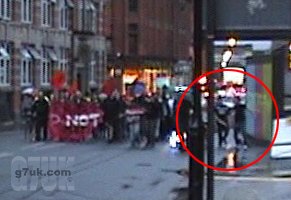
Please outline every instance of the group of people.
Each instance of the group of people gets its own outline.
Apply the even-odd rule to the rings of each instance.
[[[112,127],[113,127],[113,141],[118,141],[126,139],[130,141],[131,148],[140,146],[146,148],[150,148],[154,147],[156,141],[164,141],[167,137],[168,133],[175,128],[175,103],[176,101],[170,94],[163,91],[158,91],[153,94],[139,94],[126,96],[122,96],[116,91],[115,91],[101,102],[101,108],[104,112],[104,121]]]
[[[219,147],[223,147],[225,148],[229,145],[227,140],[229,135],[230,129],[234,129],[234,141],[236,146],[243,145],[245,149],[248,147],[247,141],[245,133],[246,113],[246,105],[243,98],[236,96],[223,96],[219,95],[216,102],[215,107],[215,115],[217,127],[218,135],[219,138],[218,143]]]
[[[54,99],[60,99],[63,101],[72,101],[79,104],[82,101],[96,103],[103,113],[102,122],[92,134],[98,136],[105,127],[109,128],[112,136],[110,142],[130,141],[131,147],[142,146],[146,148],[150,148],[154,147],[156,141],[165,141],[170,133],[176,129],[175,119],[177,103],[181,94],[176,95],[172,94],[166,89],[162,89],[150,95],[142,93],[143,94],[127,95],[122,96],[116,89],[111,94],[99,93],[94,93],[83,95],[79,92],[71,94],[67,91],[63,91],[49,95],[45,95],[41,91],[30,94],[23,95],[22,106],[22,115],[26,123],[29,124],[29,132],[34,132],[35,137],[35,141],[47,140],[49,138],[48,129],[50,106]],[[215,107],[215,117],[216,121],[220,147],[226,147],[230,129],[234,128],[234,140],[237,145],[243,145],[247,148],[247,142],[245,136],[245,105],[240,97],[233,96],[229,98],[229,94],[225,96],[217,96]],[[186,95],[180,108],[179,117],[179,126],[181,134],[189,131],[191,115],[193,117],[193,105],[191,100]],[[234,106],[227,105],[230,99]]]
[[[144,147],[154,147],[155,142],[160,140],[165,140],[169,132],[176,127],[174,122],[175,118],[175,100],[168,93],[160,91],[151,95],[145,94],[127,96],[123,96],[116,90],[110,94],[100,93],[94,93],[83,95],[79,92],[72,94],[65,90],[60,92],[45,95],[42,91],[35,92],[31,94],[24,94],[22,100],[21,112],[25,123],[29,125],[29,132],[33,132],[35,136],[34,139],[36,141],[47,140],[50,136],[48,128],[50,113],[50,107],[55,98],[64,101],[72,101],[77,103],[81,101],[87,101],[96,103],[99,106],[103,113],[103,118],[97,129],[92,134],[98,135],[104,126],[110,127],[112,134],[111,142],[117,142],[127,140],[129,140],[132,147],[139,145],[144,141]]]

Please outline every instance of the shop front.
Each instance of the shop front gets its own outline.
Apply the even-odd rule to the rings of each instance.
[[[145,84],[147,93],[155,93],[159,88],[161,89],[165,84],[168,88],[170,86],[172,74],[171,67],[171,63],[157,62],[151,62],[147,61],[139,62],[133,62],[124,60],[124,61],[117,65],[113,65],[109,67],[109,77],[114,77],[120,84],[122,86],[117,89],[123,94],[125,94],[128,87],[133,84],[137,80]]]

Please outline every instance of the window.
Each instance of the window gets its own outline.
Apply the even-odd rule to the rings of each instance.
[[[33,61],[32,59],[34,58],[32,54],[30,52],[28,48],[23,48],[20,50],[21,56],[21,85],[31,85],[32,83],[32,76],[33,78],[32,71]]]
[[[50,0],[42,0],[41,5],[41,15],[42,25],[47,26],[51,26],[52,24],[53,9],[52,8],[52,1]]]
[[[0,48],[0,86],[6,86],[10,85],[11,82],[10,78],[11,72],[11,56],[10,56],[12,53],[12,45],[11,43],[7,43],[3,42],[5,43],[1,43]]]
[[[68,49],[64,48],[60,48],[60,56],[59,65],[59,69],[65,72],[66,73],[68,69]]]
[[[32,59],[22,58],[21,61],[21,85],[31,85],[32,83],[32,68],[33,62],[32,64]]]
[[[138,54],[138,35],[136,34],[129,34],[129,54],[136,55]]]
[[[21,3],[21,18],[22,22],[24,22],[28,23],[32,22],[32,15],[33,11],[32,13],[33,8],[32,1],[34,0],[22,0]]]
[[[74,5],[71,0],[61,0],[60,5],[60,28],[65,30],[68,29],[69,25],[69,17],[70,9],[74,7]]]
[[[129,45],[128,43],[129,54],[136,55],[138,54],[138,25],[136,24],[129,24],[128,28],[129,34]]]
[[[101,80],[102,78],[101,83],[104,81],[105,75],[105,71],[107,63],[106,62],[106,56],[105,51],[102,51],[102,56],[101,63],[100,67],[101,65],[101,72],[102,70],[101,76]]]
[[[40,75],[40,79],[41,85],[49,85],[50,83],[52,68],[52,61],[50,59],[49,52],[48,54],[47,48],[43,47],[42,50],[41,55],[42,53],[42,59]]]
[[[132,12],[137,12],[138,10],[138,0],[129,0],[129,11]]]
[[[79,14],[79,27],[82,31],[89,32],[95,32],[96,28],[96,9],[94,3],[89,0],[84,0],[84,2],[84,3],[82,1],[79,5],[80,5]],[[85,6],[84,8],[84,4],[85,3]]]
[[[68,8],[65,3],[65,0],[62,0],[62,2],[60,8],[60,28],[63,29],[68,29],[68,20],[69,22]]]
[[[94,55],[94,51],[91,52],[90,61],[91,59],[90,66],[90,82],[92,82],[96,83],[96,76],[97,72],[96,68],[98,61],[96,57],[98,55],[99,57],[99,52]]]
[[[12,10],[12,0],[1,0],[0,3],[0,17],[5,20],[10,20],[11,18],[12,12],[11,14]]]

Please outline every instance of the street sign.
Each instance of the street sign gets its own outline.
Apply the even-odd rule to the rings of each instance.
[[[230,0],[216,0],[216,26],[217,30],[229,31],[252,30],[259,30],[257,31],[266,30],[291,30],[291,0]]]

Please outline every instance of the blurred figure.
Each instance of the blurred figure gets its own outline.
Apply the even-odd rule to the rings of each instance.
[[[154,94],[153,98],[153,102],[155,109],[155,113],[154,117],[156,125],[155,126],[155,140],[159,140],[160,137],[161,139],[161,123],[163,115],[162,102],[162,98],[160,93],[155,93],[157,94]]]
[[[227,138],[229,131],[228,116],[230,112],[230,110],[223,102],[223,97],[219,96],[218,97],[215,107],[215,114],[219,137],[219,147],[226,147],[227,143]]]
[[[141,136],[141,118],[144,113],[144,112],[141,106],[137,102],[132,99],[128,99],[126,102],[126,120],[128,127],[129,133],[130,147],[132,148],[136,148],[140,146]]]
[[[156,113],[156,109],[154,99],[152,96],[146,96],[145,98],[144,105],[143,105],[145,109],[144,121],[142,131],[144,132],[142,135],[146,136],[147,140],[147,144],[146,145],[151,148],[155,146],[155,140],[156,122],[157,117]]]
[[[247,150],[247,142],[245,132],[245,128],[246,112],[246,106],[245,102],[238,97],[237,97],[236,101],[235,112],[235,122],[234,133],[234,137],[236,145],[243,145],[245,150],[246,148]]]
[[[175,101],[168,92],[163,96],[162,103],[162,124],[161,122],[162,129],[161,134],[161,138],[160,138],[162,141],[166,139],[166,137],[171,131],[175,126],[174,123],[175,112],[174,109],[175,105]]]
[[[190,126],[190,118],[193,113],[193,106],[190,99],[188,95],[186,95],[181,105],[179,115],[179,127],[181,134],[188,133]],[[178,100],[177,100],[178,102],[182,94],[179,94],[178,96]]]
[[[25,139],[27,139],[27,136],[31,134],[33,131],[34,126],[33,119],[33,112],[32,108],[34,100],[32,95],[28,94],[25,94],[23,97],[22,103],[21,106],[21,115],[25,124],[24,130],[25,132]]]
[[[32,106],[32,110],[34,118],[35,124],[35,132],[36,136],[35,140],[38,141],[39,141],[41,140],[41,129],[43,133],[43,138],[44,142],[47,138],[47,128],[49,112],[49,103],[48,98],[45,97],[42,91],[39,91],[36,99],[33,105]]]
[[[104,119],[107,124],[113,128],[113,136],[112,141],[115,140],[119,140],[121,139],[120,132],[120,117],[121,119],[123,112],[124,114],[124,108],[122,108],[122,105],[120,101],[120,95],[118,91],[116,90],[111,94],[110,98],[108,98],[103,102],[102,107],[103,110],[105,115],[104,116],[105,119]]]

